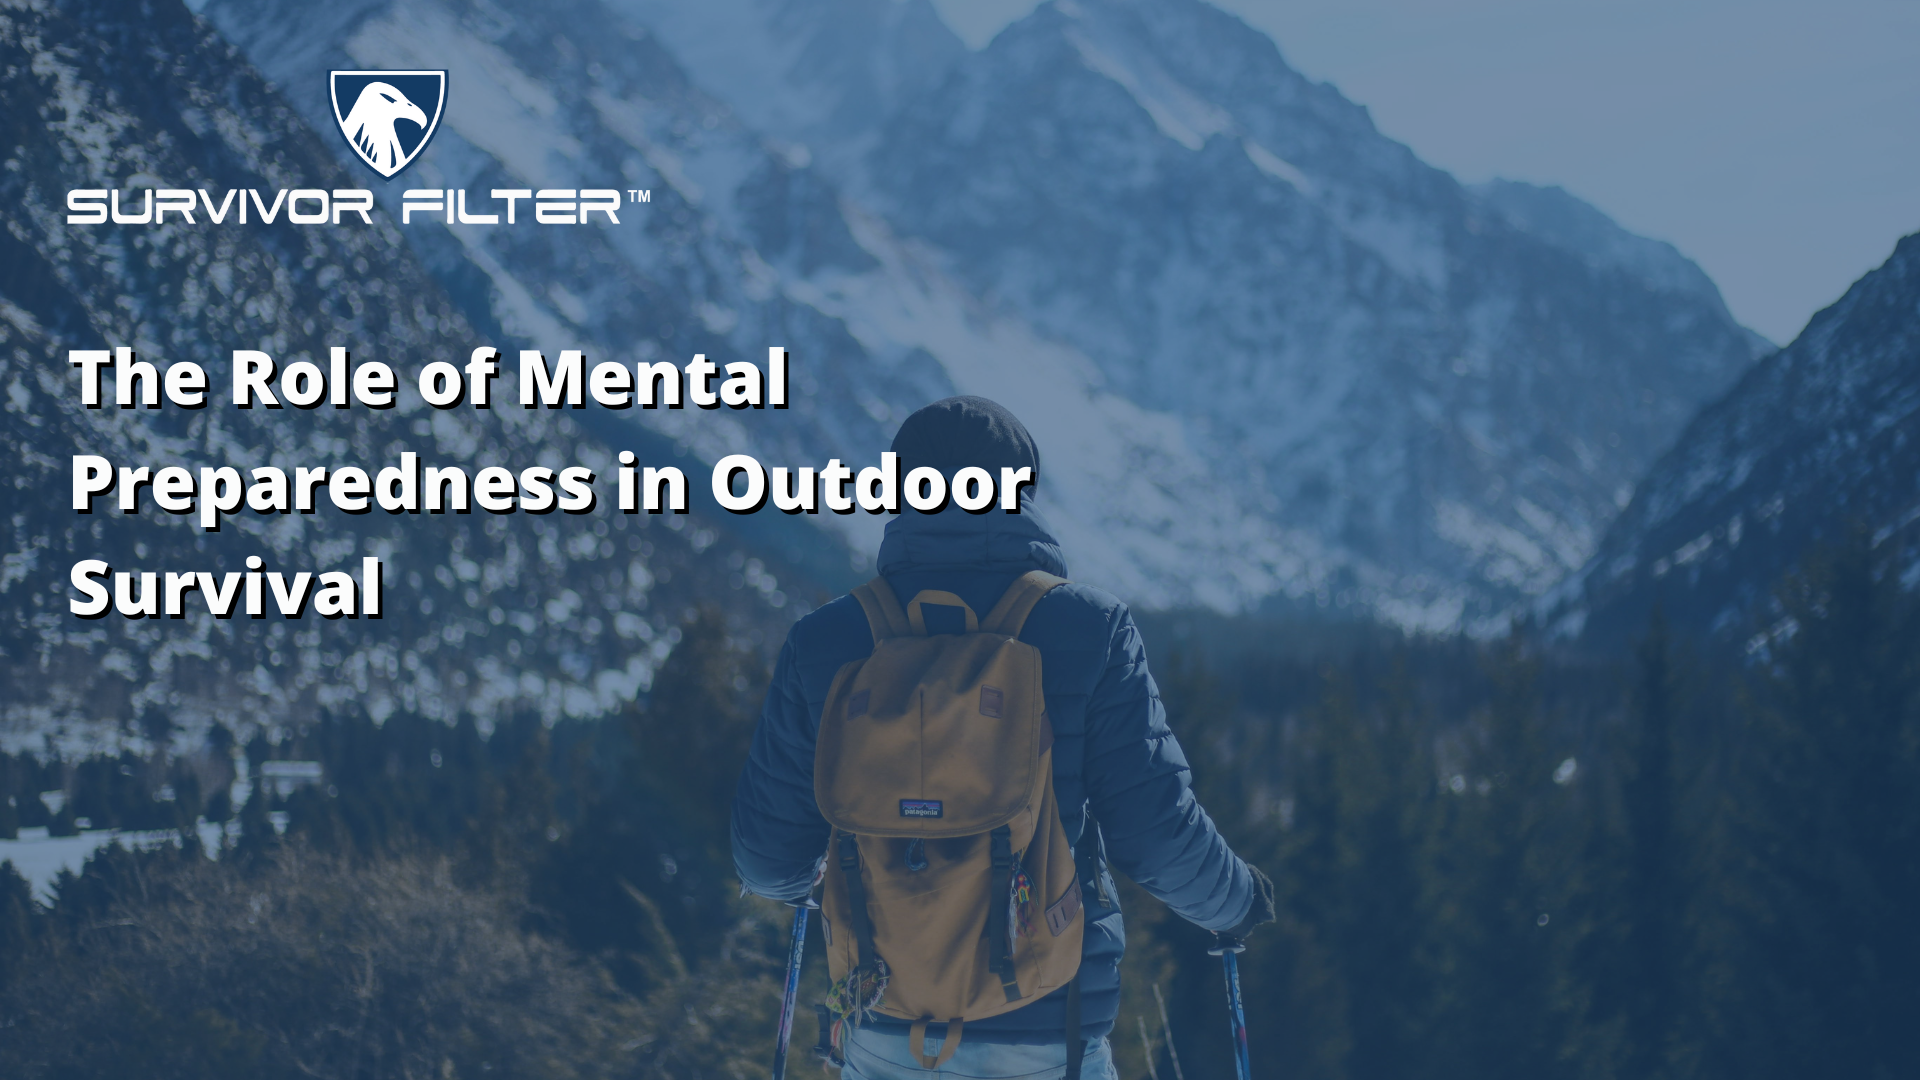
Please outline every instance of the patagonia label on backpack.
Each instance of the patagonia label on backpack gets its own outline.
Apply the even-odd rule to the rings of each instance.
[[[943,814],[943,804],[941,800],[925,800],[903,799],[899,803],[899,812],[902,817],[919,818],[941,818]]]

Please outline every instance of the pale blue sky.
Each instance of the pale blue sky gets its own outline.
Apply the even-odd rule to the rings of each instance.
[[[1214,0],[1274,37],[1290,64],[1368,106],[1381,130],[1470,183],[1496,176],[1564,186],[1639,233],[1671,241],[1701,264],[1720,286],[1737,318],[1780,343],[1792,339],[1812,314],[1888,255],[1899,236],[1920,230],[1920,0],[1448,0]],[[956,30],[976,46],[1035,5],[1035,0],[934,0]]]

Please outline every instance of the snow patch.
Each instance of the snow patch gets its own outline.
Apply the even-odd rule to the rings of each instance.
[[[1233,126],[1231,115],[1179,83],[1152,61],[1136,56],[1122,57],[1116,44],[1098,45],[1077,27],[1066,35],[1088,68],[1110,79],[1125,89],[1148,114],[1161,132],[1190,150],[1200,150],[1211,135],[1229,132]]]
[[[937,358],[957,391],[1012,402],[1046,402],[1044,409],[1018,409],[1046,453],[1047,469],[1040,506],[1073,560],[1075,572],[1127,597],[1130,602],[1152,606],[1198,604],[1233,611],[1276,591],[1303,596],[1324,583],[1332,562],[1305,539],[1262,519],[1212,473],[1211,465],[1193,446],[1181,418],[1144,409],[1107,389],[1099,367],[1076,349],[1040,338],[1020,321],[987,312],[929,261],[894,239],[879,221],[851,213],[854,237],[883,264],[872,272],[788,285],[795,298],[844,319],[853,335],[877,355],[917,346]]]
[[[1291,185],[1303,194],[1311,196],[1315,193],[1312,182],[1295,166],[1272,153],[1251,139],[1242,139],[1242,146],[1250,161],[1261,171]]]
[[[165,845],[180,846],[180,837],[175,831],[127,832],[116,830],[88,830],[71,837],[48,837],[45,828],[21,828],[17,840],[0,840],[0,862],[11,862],[29,885],[36,900],[50,906],[55,899],[55,881],[64,870],[79,873],[86,860],[108,845],[116,843],[129,850],[151,849]],[[196,830],[203,848],[211,858],[220,850],[222,836],[237,837],[239,829],[237,820],[224,825],[200,820]]]

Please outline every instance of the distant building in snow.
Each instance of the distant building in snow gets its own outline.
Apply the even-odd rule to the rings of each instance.
[[[275,793],[281,797],[287,796],[296,788],[303,785],[320,783],[323,777],[321,762],[313,761],[269,761],[261,764],[259,772],[263,782],[271,784]]]

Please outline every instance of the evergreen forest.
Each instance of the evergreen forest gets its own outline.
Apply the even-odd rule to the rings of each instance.
[[[1540,641],[1524,628],[1499,641],[1408,637],[1380,630],[1182,614],[1143,616],[1161,692],[1206,806],[1238,850],[1274,878],[1281,919],[1256,933],[1242,959],[1254,1075],[1289,1080],[1916,1077],[1920,1053],[1907,1027],[1920,1001],[1920,609],[1864,538],[1825,549],[1778,585],[1774,619],[1733,646],[1676,639],[1656,614],[1629,649],[1602,655]],[[49,752],[0,757],[0,836],[113,827],[173,841],[105,846],[41,902],[11,865],[0,865],[0,1075],[17,1078],[412,1077],[764,1077],[779,999],[788,909],[739,894],[727,850],[727,807],[767,678],[768,658],[713,610],[698,610],[643,700],[610,720],[482,724],[336,713],[313,725],[186,737],[155,712],[126,721],[157,752],[66,759]],[[1223,980],[1205,935],[1123,883],[1130,947],[1114,1044],[1123,1077],[1186,1080],[1232,1076]],[[228,799],[241,762],[253,778],[274,760],[320,761],[321,780]],[[791,1074],[813,1076],[811,1010],[826,984],[817,934],[811,942]],[[209,851],[198,821],[226,823]]]

